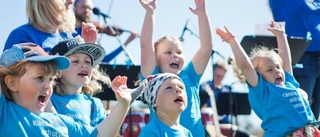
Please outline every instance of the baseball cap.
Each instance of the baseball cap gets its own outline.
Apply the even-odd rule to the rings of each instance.
[[[92,62],[92,66],[95,66],[99,64],[103,59],[106,53],[105,52],[104,48],[96,44],[90,43],[85,43],[85,42],[80,36],[79,38],[75,38],[62,41],[60,41],[57,45],[53,47],[49,53],[49,54],[54,55],[59,55],[68,56],[73,54],[80,53],[86,54],[91,58]]]
[[[44,62],[48,61],[53,60],[56,62],[58,71],[59,70],[64,70],[69,68],[70,64],[70,63],[69,59],[63,56],[56,56],[48,55],[39,45],[29,42],[25,43],[21,43],[13,45],[10,49],[5,50],[2,54],[0,60],[0,64],[3,66],[8,68],[10,66],[18,62],[19,61],[25,60],[33,62]]]
[[[144,88],[144,90],[142,92],[141,98],[142,102],[147,103],[149,107],[151,107],[153,108],[157,94],[162,84],[166,79],[171,78],[175,78],[179,80],[183,83],[184,83],[180,77],[175,74],[171,73],[161,73],[157,74],[148,76],[144,81],[143,81],[141,86],[145,87]]]

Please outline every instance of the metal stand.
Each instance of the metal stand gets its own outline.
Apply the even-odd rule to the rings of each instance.
[[[131,55],[123,43],[120,39],[116,32],[115,31],[112,27],[112,26],[109,25],[107,21],[106,17],[103,17],[103,19],[105,23],[112,33],[117,39],[122,48],[125,53],[125,55],[129,58],[130,62],[134,65],[136,65],[136,62]]]

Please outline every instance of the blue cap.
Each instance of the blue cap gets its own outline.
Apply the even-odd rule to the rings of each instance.
[[[2,54],[0,60],[0,65],[1,65],[8,68],[10,66],[18,62],[19,61],[25,60],[33,62],[44,62],[48,61],[53,60],[56,62],[57,68],[59,70],[64,70],[69,68],[70,66],[70,62],[65,56],[48,55],[40,46],[33,43],[27,42],[29,43],[22,43],[13,45],[10,49],[5,50]]]

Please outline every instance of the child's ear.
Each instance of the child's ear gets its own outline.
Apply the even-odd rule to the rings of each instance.
[[[155,101],[153,106],[154,108],[158,106],[158,105]]]
[[[56,75],[56,77],[60,79],[61,77],[62,79],[62,75],[61,71],[58,71]]]
[[[16,78],[15,78],[11,76],[6,76],[5,79],[5,83],[10,90],[14,92],[17,92],[18,90],[18,85],[19,85]]]

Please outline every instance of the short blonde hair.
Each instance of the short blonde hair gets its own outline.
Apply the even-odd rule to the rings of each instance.
[[[156,50],[157,50],[157,46],[164,41],[168,41],[178,45],[182,45],[182,43],[179,38],[175,37],[177,36],[168,35],[166,36],[165,36],[156,41],[154,45],[155,49]]]
[[[274,48],[272,49],[267,48],[269,47],[261,46],[255,46],[250,53],[250,59],[255,69],[257,69],[258,65],[258,60],[262,58],[274,58],[278,59],[282,66],[283,62],[283,61],[276,51],[278,51],[278,50]],[[246,81],[246,79],[242,72],[235,61],[233,61],[232,64],[234,75],[238,78],[241,83],[245,83]]]
[[[69,33],[75,32],[75,17],[71,10],[66,11],[66,9],[65,5],[62,0],[27,0],[26,9],[26,11],[29,23],[30,24],[41,31],[49,33],[54,33],[57,29],[60,31],[67,32],[71,32]]]
[[[213,66],[213,70],[218,67],[222,68],[227,71],[228,69],[228,65],[227,61],[223,60],[224,59],[221,59],[217,60],[217,61]]]

